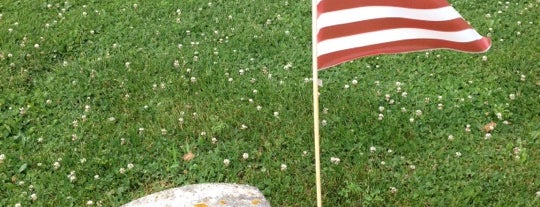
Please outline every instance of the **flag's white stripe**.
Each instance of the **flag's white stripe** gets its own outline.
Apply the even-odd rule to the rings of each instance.
[[[414,9],[398,7],[382,6],[368,6],[366,7],[361,7],[330,12],[322,13],[317,20],[317,31],[325,27],[367,20],[383,18],[404,18],[429,21],[446,21],[462,17],[455,9],[450,6],[433,9]]]
[[[365,33],[332,39],[324,40],[318,43],[317,50],[319,56],[338,51],[361,47],[383,43],[405,40],[422,39],[434,39],[443,40],[461,43],[470,42],[481,39],[483,37],[473,29],[468,29],[455,32],[444,32],[424,29],[404,28],[397,29],[392,29]]]

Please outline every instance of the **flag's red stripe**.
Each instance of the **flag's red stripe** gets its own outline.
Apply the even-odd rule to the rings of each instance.
[[[490,39],[486,38],[481,39],[476,41],[464,43],[460,43],[448,41],[431,39],[419,39],[398,41],[379,44],[339,51],[319,56],[318,59],[318,68],[319,70],[327,68],[344,62],[353,60],[360,57],[371,56],[381,54],[387,54],[402,53],[416,51],[438,49],[449,49],[474,53],[485,52],[491,45]]]
[[[381,19],[375,19],[328,27],[322,28],[321,29],[318,34],[318,41],[335,38],[365,33],[389,29],[404,28],[414,28],[448,32],[465,30],[470,28],[470,25],[461,18],[448,21],[429,21],[398,18],[385,18]]]
[[[318,15],[324,12],[329,12],[360,7],[369,6],[386,6],[401,7],[415,9],[432,9],[445,7],[450,5],[445,1],[421,0],[322,0],[317,6],[318,11]]]

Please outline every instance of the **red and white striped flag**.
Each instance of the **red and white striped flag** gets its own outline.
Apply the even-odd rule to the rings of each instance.
[[[436,49],[450,49],[464,52],[479,53],[487,51],[490,47],[491,40],[477,33],[447,1],[443,0],[317,0],[317,25],[316,30],[317,34],[317,69],[321,70],[347,61],[366,56]]]

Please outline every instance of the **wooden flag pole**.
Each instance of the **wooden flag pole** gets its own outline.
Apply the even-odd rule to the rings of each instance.
[[[317,16],[317,0],[312,0],[312,63],[312,68],[313,98],[314,136],[315,157],[316,179],[317,201],[317,207],[322,207],[322,195],[321,178],[320,155],[320,148],[319,119],[319,103],[318,80],[318,76],[317,53]]]

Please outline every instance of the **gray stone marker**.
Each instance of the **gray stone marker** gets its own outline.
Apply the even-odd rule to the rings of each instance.
[[[270,207],[269,203],[258,189],[255,187],[247,185],[230,184],[224,183],[211,183],[207,184],[198,184],[185,186],[162,191],[137,199],[122,206],[123,207]]]

